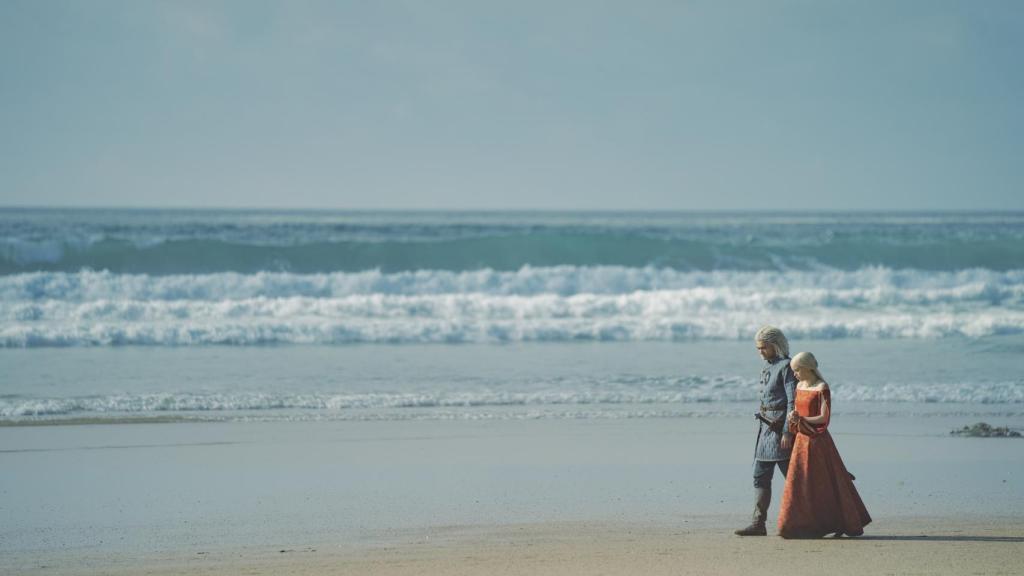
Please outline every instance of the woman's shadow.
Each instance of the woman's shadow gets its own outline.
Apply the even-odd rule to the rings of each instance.
[[[844,537],[838,539],[849,541],[910,541],[933,542],[993,542],[1024,543],[1024,536],[1020,537],[1016,536],[987,536],[957,535],[941,535],[931,536],[923,534],[921,535],[865,535],[853,538]]]

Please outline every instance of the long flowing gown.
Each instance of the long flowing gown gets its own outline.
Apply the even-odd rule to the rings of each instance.
[[[792,430],[796,433],[783,494],[778,523],[779,534],[786,538],[815,538],[829,534],[857,536],[863,534],[863,527],[871,522],[871,518],[853,483],[853,477],[847,470],[827,429],[828,422],[815,426],[803,422]],[[794,402],[800,416],[811,417],[821,414],[823,404],[831,405],[829,390],[798,390]]]

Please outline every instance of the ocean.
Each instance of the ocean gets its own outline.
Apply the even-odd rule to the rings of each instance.
[[[746,415],[756,401],[760,364],[751,337],[763,323],[782,327],[795,351],[812,350],[834,390],[837,414],[952,416],[1020,425],[1024,404],[1024,213],[729,213],[337,212],[192,210],[66,210],[0,209],[0,425],[271,420],[418,420],[697,418],[716,415]]]

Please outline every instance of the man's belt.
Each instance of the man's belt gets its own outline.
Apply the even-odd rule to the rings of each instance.
[[[784,418],[772,419],[767,418],[761,413],[755,413],[754,417],[764,424],[768,426],[768,428],[777,433],[782,433],[783,430]]]
[[[768,412],[785,411],[788,406],[784,404],[777,407],[766,406],[762,404],[760,408],[761,413]]]

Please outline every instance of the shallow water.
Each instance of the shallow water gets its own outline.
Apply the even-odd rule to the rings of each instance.
[[[156,417],[165,420],[433,420],[685,418],[745,414],[756,408],[757,376],[762,365],[750,342],[531,343],[508,345],[469,345],[57,348],[0,350],[0,423],[23,424],[54,421],[134,422]],[[831,385],[837,414],[887,415],[959,415],[974,417],[1018,417],[1024,413],[1024,337],[1010,336],[979,339],[793,341],[794,349],[814,350]]]

